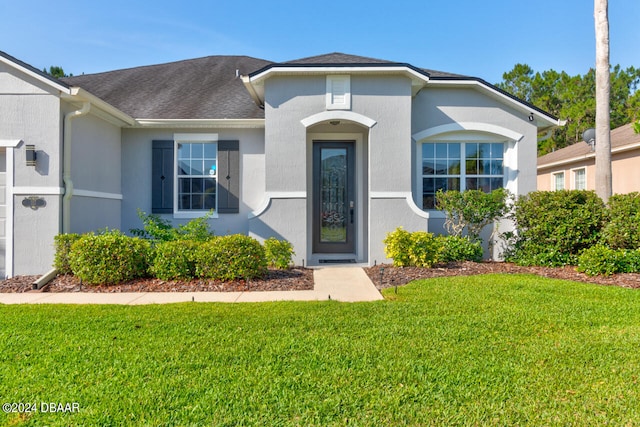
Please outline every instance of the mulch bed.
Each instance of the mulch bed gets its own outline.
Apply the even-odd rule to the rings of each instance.
[[[577,272],[575,267],[571,266],[559,267],[524,267],[502,262],[456,262],[429,268],[407,267],[394,267],[390,265],[380,265],[364,269],[378,289],[402,285],[417,279],[453,276],[464,276],[481,274],[498,273],[514,274],[518,273],[533,274],[545,277],[605,285],[619,286],[629,288],[640,288],[640,274],[634,273],[615,274],[610,276],[598,276],[590,277],[583,273]],[[383,268],[382,283],[380,273]]]
[[[43,288],[44,292],[186,292],[209,291],[218,292],[245,291],[258,291],[313,290],[313,270],[295,267],[287,270],[270,270],[264,279],[247,282],[243,280],[227,282],[199,279],[187,281],[166,281],[150,278],[138,279],[115,285],[82,285],[77,277],[70,275],[59,275]],[[534,274],[545,277],[630,288],[640,288],[640,274],[617,274],[610,276],[600,276],[590,277],[577,271],[571,266],[554,268],[546,267],[521,267],[510,263],[494,262],[459,262],[427,268],[407,267],[400,268],[385,264],[364,268],[364,269],[378,289],[403,285],[416,279],[452,276],[463,276],[492,273],[523,273]],[[26,292],[32,290],[32,283],[40,276],[18,276],[0,282],[0,292]]]
[[[131,292],[197,292],[201,291],[214,292],[307,290],[312,290],[314,285],[313,278],[313,270],[298,267],[285,270],[269,270],[265,278],[247,281],[243,280],[229,281],[224,282],[217,280],[200,279],[184,281],[165,281],[153,278],[142,278],[115,285],[90,285],[82,284],[76,276],[70,275],[59,275],[43,288],[42,292],[99,292],[108,293]],[[0,282],[0,292],[26,292],[32,290],[32,283],[40,276],[17,276]]]

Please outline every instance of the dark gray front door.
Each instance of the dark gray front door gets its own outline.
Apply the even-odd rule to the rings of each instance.
[[[313,253],[354,253],[355,245],[355,194],[354,171],[355,157],[353,141],[314,141],[313,150]]]

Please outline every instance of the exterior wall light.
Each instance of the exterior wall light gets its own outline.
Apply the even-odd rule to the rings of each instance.
[[[35,149],[35,145],[27,145],[25,146],[26,150],[26,165],[29,166],[36,166],[36,162],[37,158]]]

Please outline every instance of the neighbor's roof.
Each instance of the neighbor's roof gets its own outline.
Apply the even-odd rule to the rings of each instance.
[[[264,118],[264,112],[252,101],[239,76],[266,65],[268,61],[245,56],[211,56],[201,58],[149,66],[145,66],[94,74],[70,77],[62,80],[68,84],[81,87],[136,119],[245,119]]]
[[[590,146],[584,142],[579,142],[545,155],[538,158],[538,168],[543,168],[558,164],[569,163],[575,161],[580,161],[595,155],[591,150]],[[628,124],[611,130],[611,145],[612,151],[622,150],[626,147],[640,145],[640,135],[634,132],[633,124]]]

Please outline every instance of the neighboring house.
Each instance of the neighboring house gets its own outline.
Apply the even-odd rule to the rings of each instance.
[[[595,153],[587,143],[580,142],[538,158],[537,175],[537,190],[561,190],[566,189],[595,190]],[[627,124],[611,131],[612,173],[612,189],[614,194],[619,194],[640,191],[640,134],[634,133],[633,124]]]
[[[535,161],[538,133],[559,125],[558,119],[500,90],[481,79],[422,69],[406,64],[335,53],[281,63],[241,56],[215,56],[57,80],[5,53],[0,53],[0,158],[3,207],[0,211],[6,258],[0,266],[6,275],[43,273],[52,266],[54,236],[61,232],[81,233],[108,227],[127,231],[141,226],[136,209],[158,214],[177,223],[214,211],[210,223],[216,234],[241,233],[264,239],[273,236],[293,242],[297,264],[316,265],[326,260],[352,260],[369,265],[386,261],[382,239],[399,225],[408,230],[443,231],[444,215],[432,208],[437,189],[492,189],[503,186],[520,195],[536,189]],[[37,157],[35,163],[26,163],[32,147]]]

